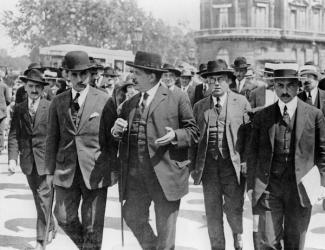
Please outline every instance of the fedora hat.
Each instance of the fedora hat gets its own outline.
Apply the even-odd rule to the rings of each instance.
[[[320,72],[317,66],[313,65],[304,65],[299,68],[299,76],[301,76],[301,77],[306,74],[311,74],[317,77],[317,79],[320,79]]]
[[[37,69],[30,69],[27,73],[27,74],[20,77],[20,80],[24,82],[25,83],[29,81],[43,85],[44,86],[49,84],[44,80],[43,75],[41,71]]]
[[[205,72],[201,73],[202,78],[203,77],[206,77],[216,75],[226,74],[229,76],[233,77],[233,70],[228,68],[226,62],[222,60],[217,60],[215,61],[209,61],[207,64],[207,68]]]
[[[181,71],[172,65],[170,64],[166,63],[163,65],[163,69],[168,70],[166,71],[174,73],[178,78],[181,74]]]
[[[64,58],[65,66],[65,68],[63,69],[70,71],[82,71],[90,69],[94,67],[94,66],[90,61],[87,53],[83,51],[71,51],[66,54]]]
[[[232,68],[237,69],[244,69],[249,67],[250,65],[249,63],[248,65],[245,57],[237,57],[234,62],[231,66]]]
[[[193,75],[191,71],[192,70],[187,69],[183,69],[181,73],[180,77],[192,77]]]
[[[160,55],[152,53],[140,51],[138,51],[135,56],[135,58],[134,62],[126,62],[126,65],[130,66],[135,68],[147,70],[155,72],[159,72],[163,73],[168,71],[162,68],[162,60]]]
[[[109,67],[104,67],[104,72],[101,74],[104,76],[118,77],[119,76],[115,70],[111,67],[107,66]]]
[[[198,70],[197,74],[202,76],[202,73],[206,72],[207,68],[207,64],[205,63],[201,63],[199,66],[199,72]]]
[[[36,69],[42,72],[46,69],[44,68],[43,68],[41,64],[37,62],[34,62],[30,64],[29,65],[25,71],[24,70],[23,75],[25,75],[26,76],[28,72],[32,69]]]

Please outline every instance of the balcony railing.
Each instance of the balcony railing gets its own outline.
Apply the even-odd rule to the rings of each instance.
[[[290,30],[286,30],[275,28],[267,28],[245,27],[233,27],[231,28],[205,29],[196,32],[196,39],[209,39],[213,40],[215,39],[219,40],[238,39],[256,39],[277,40],[281,39],[290,40],[300,40],[320,42],[325,42],[325,33],[317,33],[312,31]]]

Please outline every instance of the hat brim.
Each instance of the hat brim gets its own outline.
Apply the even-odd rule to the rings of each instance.
[[[298,77],[291,76],[287,76],[289,77],[267,77],[262,79],[270,80],[275,79],[273,80],[278,79],[297,79],[298,80],[303,79],[306,77],[302,77],[296,76]]]
[[[172,72],[173,73],[178,77],[182,76],[181,75],[181,71],[176,69],[170,68],[165,68],[165,70],[169,71],[167,72]]]
[[[239,66],[236,66],[233,64],[230,66],[235,69],[243,69],[247,68],[251,66],[251,64],[247,64]]]
[[[107,74],[103,73],[100,75],[105,76],[118,77],[120,76],[116,74]]]
[[[137,65],[133,63],[126,62],[126,66],[127,65],[131,67],[140,69],[149,70],[155,72],[157,72],[164,73],[169,71],[161,68],[146,67],[148,66]]]
[[[300,77],[306,78],[304,77],[302,76],[306,74],[311,74],[317,77],[318,78],[320,78],[320,74],[314,71],[309,71],[305,70],[307,71],[302,71],[304,72],[300,74],[299,73]]]
[[[207,71],[201,74],[201,76],[206,78],[206,77],[210,76],[219,75],[226,74],[230,76],[234,76],[233,72],[229,70],[220,70],[222,71],[208,72]]]
[[[48,85],[50,84],[45,81],[41,81],[30,78],[23,76],[22,75],[19,79],[25,83],[28,81],[32,81],[32,82],[40,84],[44,86]]]
[[[80,66],[73,68],[71,68],[63,67],[64,70],[71,71],[75,72],[88,70],[93,69],[95,69],[95,66],[93,65],[80,65]]]

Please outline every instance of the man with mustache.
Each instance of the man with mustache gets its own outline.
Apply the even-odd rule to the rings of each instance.
[[[54,176],[53,181],[56,194],[54,213],[60,226],[80,250],[101,249],[106,203],[107,187],[112,184],[111,177],[111,166],[108,161],[108,151],[104,151],[100,146],[99,137],[100,118],[105,104],[109,97],[102,91],[90,86],[90,69],[92,68],[87,53],[82,51],[71,51],[66,54],[64,58],[69,79],[72,85],[72,89],[64,92],[53,99],[49,110],[48,133],[46,140],[46,173],[50,176]],[[81,202],[81,222],[78,213],[80,202]]]
[[[18,157],[20,154],[20,166],[27,179],[28,183],[33,195],[37,213],[37,220],[36,231],[37,233],[35,250],[42,250],[44,246],[46,224],[49,213],[51,213],[48,242],[51,242],[55,236],[56,232],[51,209],[51,198],[53,194],[53,190],[50,179],[46,177],[45,148],[45,141],[47,133],[48,117],[50,102],[41,96],[45,86],[49,84],[42,77],[42,72],[36,69],[32,69],[24,76],[20,78],[25,84],[24,88],[27,94],[27,99],[21,103],[15,105],[8,139],[8,148],[9,170],[14,173],[17,163]]]
[[[190,158],[194,169],[191,174],[194,180],[194,184],[199,185],[202,181],[209,236],[212,250],[225,250],[225,240],[223,224],[223,212],[225,212],[228,221],[233,233],[234,243],[234,249],[239,250],[243,248],[242,236],[243,230],[243,212],[245,181],[242,175],[246,174],[245,161],[243,153],[244,149],[244,124],[247,124],[249,120],[247,112],[250,110],[250,105],[245,97],[229,90],[229,86],[232,82],[233,72],[225,66],[222,60],[208,62],[206,72],[202,73],[202,77],[206,77],[211,91],[210,95],[196,103],[193,110],[195,118],[201,133],[198,144],[191,148]]]
[[[283,240],[285,250],[294,249],[303,250],[311,214],[313,198],[308,190],[312,189],[318,192],[319,198],[324,198],[324,189],[316,182],[320,180],[323,187],[325,184],[325,118],[320,110],[301,101],[296,95],[299,88],[298,64],[280,64],[274,72],[275,90],[279,100],[274,104],[263,109],[255,114],[252,128],[251,143],[247,162],[248,174],[247,185],[248,195],[251,199],[253,208],[259,217],[258,228],[260,239],[259,245],[260,249],[282,249],[281,242]],[[316,179],[306,184],[305,179],[316,171],[320,172],[321,180]]]

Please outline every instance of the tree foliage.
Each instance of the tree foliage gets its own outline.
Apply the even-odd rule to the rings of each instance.
[[[172,62],[178,59],[185,60],[189,49],[195,46],[192,32],[185,34],[182,28],[168,26],[162,20],[156,19],[149,15],[139,8],[135,0],[111,0],[109,1],[97,0],[20,0],[17,6],[18,10],[17,14],[11,11],[5,11],[2,16],[1,23],[7,30],[8,34],[15,44],[24,44],[31,49],[46,46],[69,43],[105,48],[129,50],[134,49],[134,47],[148,51],[161,53],[166,61]],[[142,28],[143,40],[135,45],[134,36],[136,28]]]

